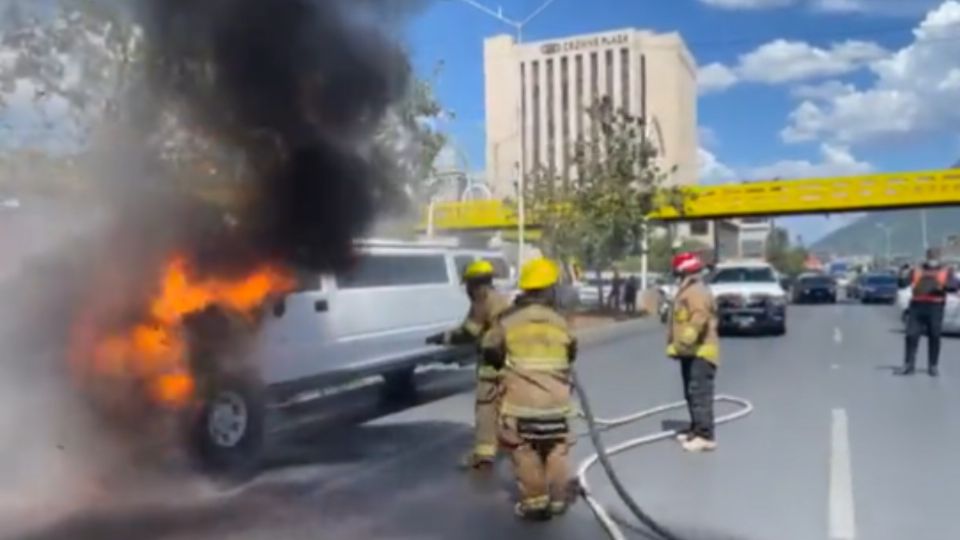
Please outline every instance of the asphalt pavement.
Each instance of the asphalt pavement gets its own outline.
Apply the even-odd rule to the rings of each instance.
[[[674,442],[660,442],[613,459],[623,480],[642,507],[681,537],[690,540],[903,540],[960,538],[955,508],[960,496],[960,470],[956,459],[960,428],[960,340],[945,340],[939,380],[922,371],[912,378],[895,378],[891,370],[901,362],[902,336],[891,306],[840,305],[789,307],[789,333],[782,337],[724,337],[717,392],[750,399],[756,408],[749,417],[718,428],[719,450],[713,454],[688,455]],[[598,539],[606,537],[585,505],[579,504],[566,516],[545,524],[521,523],[512,516],[513,481],[506,460],[491,474],[463,473],[455,465],[470,443],[472,406],[469,370],[422,373],[423,391],[412,407],[380,403],[376,384],[336,395],[289,415],[276,431],[266,470],[252,482],[228,489],[201,488],[198,479],[170,480],[151,497],[121,497],[124,501],[82,509],[64,520],[17,538],[42,539],[376,539]],[[663,357],[663,328],[652,320],[606,328],[588,338],[578,364],[582,381],[600,415],[613,417],[682,398],[677,365]],[[604,433],[609,444],[674,426],[686,418],[679,412]],[[593,486],[616,515],[627,515],[599,470],[590,476]],[[590,442],[583,438],[575,448],[575,462],[591,454]]]

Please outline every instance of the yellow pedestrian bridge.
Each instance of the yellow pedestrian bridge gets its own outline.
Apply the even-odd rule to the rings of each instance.
[[[761,216],[840,213],[922,207],[960,205],[960,169],[868,174],[839,177],[770,181],[717,185],[702,185],[683,188],[683,208],[664,206],[654,211],[649,217],[654,220],[669,221]],[[518,223],[516,206],[500,200],[475,200],[459,202],[440,202],[433,205],[431,218],[429,208],[425,210],[419,225],[419,230],[427,230],[432,225],[434,231],[473,231],[515,229]],[[526,226],[537,227],[536,216],[528,216]]]

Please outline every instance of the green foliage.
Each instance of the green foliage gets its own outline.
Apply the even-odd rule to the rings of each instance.
[[[605,97],[587,111],[592,125],[596,127],[597,136],[587,141],[578,141],[571,150],[568,170],[559,172],[540,168],[526,179],[526,199],[529,213],[542,225],[544,247],[553,257],[575,257],[585,267],[599,271],[610,267],[613,262],[640,253],[643,236],[647,227],[646,216],[663,200],[679,206],[680,192],[662,189],[669,172],[661,171],[657,164],[655,148],[644,137],[642,120],[623,111],[615,109]]]
[[[788,232],[784,229],[779,227],[774,227],[768,238],[767,245],[767,260],[780,272],[787,275],[796,275],[803,272],[805,269],[804,265],[808,255],[808,251],[801,245],[797,245],[791,244]]]

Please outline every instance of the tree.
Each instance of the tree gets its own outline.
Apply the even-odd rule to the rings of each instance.
[[[387,158],[397,164],[398,180],[409,201],[414,204],[427,203],[440,187],[437,172],[437,157],[450,140],[441,129],[443,121],[453,116],[451,111],[444,109],[437,99],[433,89],[443,66],[439,63],[430,79],[411,78],[409,86],[403,100],[392,107],[386,116],[379,135],[380,143],[390,150]]]
[[[602,98],[589,109],[588,115],[597,135],[588,140],[576,141],[569,157],[570,168],[560,174],[546,168],[538,168],[528,181],[526,197],[531,215],[541,224],[544,248],[554,257],[575,257],[587,268],[593,268],[598,274],[611,266],[613,262],[641,252],[642,240],[648,229],[646,216],[662,203],[680,207],[682,193],[675,189],[664,189],[664,183],[672,171],[662,171],[657,162],[657,149],[645,138],[643,119],[614,108],[608,98]]]
[[[774,227],[768,236],[766,254],[768,262],[776,268],[779,272],[789,275],[796,275],[804,271],[808,253],[806,249],[801,245],[792,245],[789,238],[789,234],[786,229],[778,227]]]

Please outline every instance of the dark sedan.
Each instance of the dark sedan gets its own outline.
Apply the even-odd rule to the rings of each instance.
[[[802,275],[796,281],[793,286],[793,298],[795,303],[835,303],[837,300],[837,285],[835,279],[827,275]]]
[[[885,274],[867,274],[859,278],[856,285],[855,296],[863,303],[895,303],[898,291],[898,281],[896,276]]]

